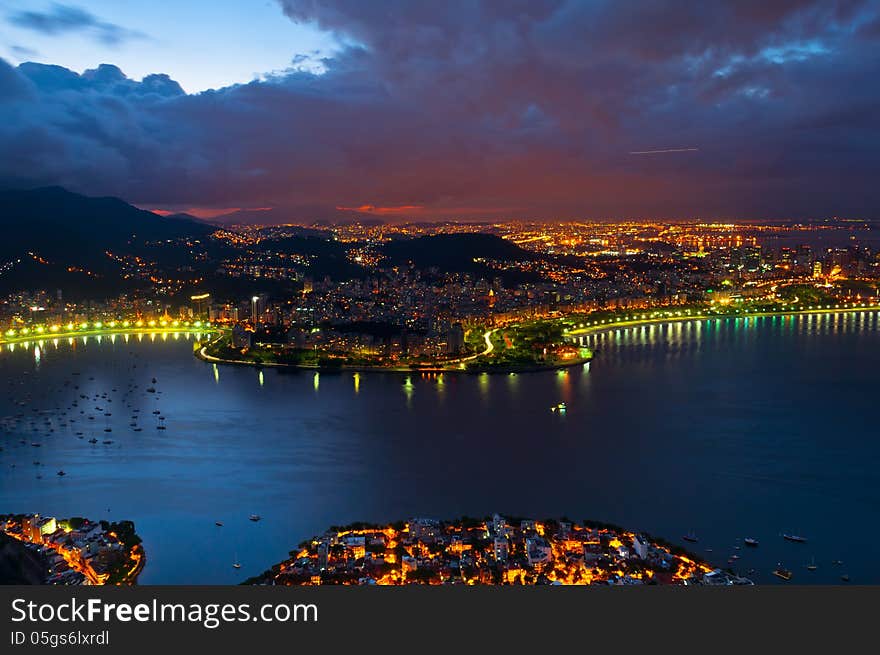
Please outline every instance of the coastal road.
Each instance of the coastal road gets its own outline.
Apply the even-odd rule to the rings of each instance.
[[[484,333],[483,337],[486,344],[486,348],[479,356],[485,356],[491,353],[494,349],[494,345],[491,340],[491,336],[495,331],[491,330]]]
[[[492,335],[498,330],[496,329],[486,331],[482,336],[487,347],[482,351],[469,356],[453,360],[448,360],[446,364],[461,364],[469,361],[473,361],[481,357],[484,357],[490,354],[494,349],[494,345],[491,340]]]
[[[200,348],[197,352],[199,357],[204,361],[215,363],[235,364],[265,367],[277,367],[282,368],[287,367],[290,365],[274,362],[265,362],[257,363],[251,360],[234,360],[222,359],[209,354],[206,350],[224,337],[222,332],[217,338]],[[497,332],[497,328],[485,332],[482,336],[486,346],[484,350],[478,353],[456,360],[451,360],[446,364],[457,363],[462,363],[475,360],[488,355],[494,351],[494,345],[491,339],[493,334]],[[404,371],[410,372],[409,368]]]
[[[483,335],[483,339],[486,345],[485,350],[470,356],[455,360],[455,362],[460,363],[476,360],[477,358],[489,355],[494,349],[494,345],[491,340],[491,336],[498,330],[488,330]]]

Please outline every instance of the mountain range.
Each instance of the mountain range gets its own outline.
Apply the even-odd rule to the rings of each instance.
[[[68,191],[60,187],[44,187],[27,190],[9,190],[0,192],[0,223],[3,237],[0,241],[0,292],[42,288],[66,288],[97,294],[128,286],[119,279],[119,263],[108,254],[134,254],[151,243],[205,237],[216,229],[211,225],[186,217],[164,218],[151,212],[139,209],[117,198],[107,197],[88,197]]]
[[[228,277],[220,271],[225,262],[260,258],[264,263],[292,261],[291,254],[307,261],[299,272],[303,276],[341,280],[372,275],[373,271],[354,264],[347,255],[351,245],[336,240],[332,231],[303,228],[283,238],[268,238],[249,246],[209,237],[218,226],[181,213],[167,216],[137,208],[115,197],[86,197],[56,186],[25,190],[0,191],[0,223],[4,232],[0,245],[0,295],[25,290],[62,290],[66,298],[82,299],[106,297],[150,286],[143,276],[127,275],[122,260],[137,257],[149,264],[150,271],[160,278],[182,280],[181,294],[194,290],[187,286],[212,289],[218,296],[249,297],[254,291],[287,294],[296,283],[292,281]],[[492,233],[443,233],[434,235],[395,239],[379,247],[387,265],[414,267],[429,274],[466,273],[487,279],[501,277],[506,284],[539,280],[537,273],[511,268],[504,270],[492,266],[492,261],[529,263],[542,257]]]

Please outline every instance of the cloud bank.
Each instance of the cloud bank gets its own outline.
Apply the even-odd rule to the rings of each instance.
[[[315,23],[348,44],[318,75],[294,69],[253,83],[188,96],[167,74],[131,81],[115,66],[103,65],[79,75],[59,66],[0,64],[0,179],[6,184],[60,184],[81,192],[117,195],[142,206],[173,209],[191,207],[274,207],[273,220],[310,220],[352,215],[352,209],[397,218],[562,218],[667,216],[740,217],[817,217],[831,214],[878,217],[880,154],[880,17],[876,2],[785,0],[695,4],[653,0],[638,3],[525,0],[502,3],[461,0],[439,3],[284,0],[281,5],[290,20]]]

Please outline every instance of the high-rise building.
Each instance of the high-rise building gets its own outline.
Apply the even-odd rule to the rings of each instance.
[[[633,543],[633,548],[637,556],[641,559],[647,559],[648,553],[648,547],[649,545],[647,539],[642,535],[638,534],[634,536]]]
[[[211,303],[211,293],[202,293],[200,294],[192,295],[191,300],[194,305],[194,313],[197,318],[206,318],[206,312]]]
[[[268,297],[265,293],[252,296],[251,301],[251,322],[255,327],[263,322],[263,315],[265,312],[267,307]]]
[[[232,328],[231,342],[233,347],[240,349],[250,348],[252,344],[252,333],[246,329],[242,324],[237,324]]]
[[[453,355],[458,355],[464,350],[464,330],[463,325],[459,322],[455,322],[447,333],[447,353]]]
[[[813,260],[813,255],[811,247],[805,244],[798,247],[797,252],[797,261],[798,265],[806,267],[811,265]]]

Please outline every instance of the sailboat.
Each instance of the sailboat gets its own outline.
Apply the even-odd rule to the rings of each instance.
[[[773,571],[774,575],[782,579],[787,581],[792,578],[792,572],[784,568],[781,563],[776,566],[778,567]]]
[[[232,566],[236,569],[240,569],[241,565],[239,561],[238,560],[237,555],[236,553]]]
[[[811,558],[811,563],[806,566],[806,569],[810,571],[814,571],[818,568],[816,564],[815,563],[815,557]]]
[[[798,543],[804,543],[808,540],[804,537],[796,534],[783,533],[782,536],[785,540]]]

